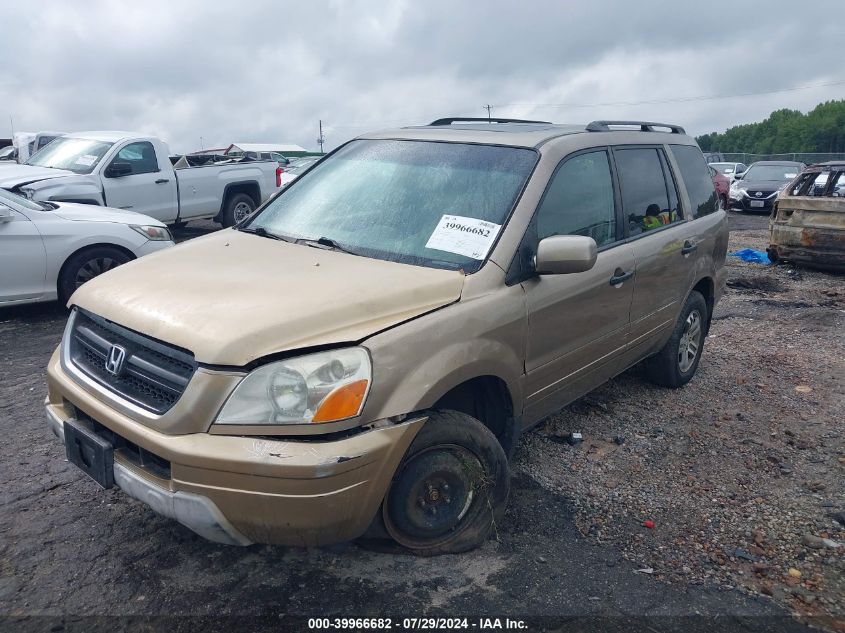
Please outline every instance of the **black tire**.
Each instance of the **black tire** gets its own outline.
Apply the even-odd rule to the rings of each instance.
[[[188,223],[187,221],[180,221],[169,224],[168,227],[172,230],[178,230],[182,229],[186,227]]]
[[[676,323],[672,334],[662,349],[646,361],[646,373],[649,380],[659,385],[671,388],[678,388],[683,386],[694,376],[702,355],[709,319],[707,304],[703,296],[697,291],[692,291],[687,298]],[[697,341],[693,341],[688,332],[692,331],[694,322],[698,322]],[[689,342],[697,343],[694,356],[690,356]],[[686,346],[686,352],[681,350],[682,341]]]
[[[129,254],[117,248],[108,246],[95,246],[78,252],[71,256],[63,265],[58,278],[57,288],[59,301],[66,304],[75,290],[84,283],[97,276],[133,259]]]
[[[484,543],[504,514],[509,490],[509,470],[506,455],[493,433],[479,421],[463,413],[443,410],[433,412],[414,440],[394,476],[382,505],[382,516],[388,534],[400,545],[414,554],[428,556],[468,551]]]
[[[256,207],[255,201],[248,194],[242,193],[237,193],[228,196],[221,218],[221,224],[227,228],[232,226],[246,217],[254,211]],[[245,210],[248,206],[248,212]]]

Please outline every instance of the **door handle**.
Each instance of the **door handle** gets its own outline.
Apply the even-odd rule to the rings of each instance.
[[[698,249],[698,244],[693,244],[690,240],[686,240],[683,245],[681,251],[682,255],[686,255],[693,252]]]
[[[619,268],[617,268],[610,280],[610,285],[615,286],[619,285],[633,277],[635,272],[634,270],[628,271],[627,272],[623,271]]]
[[[155,180],[155,184],[164,184],[169,182],[169,179],[167,179],[161,178],[163,179],[159,179]]]

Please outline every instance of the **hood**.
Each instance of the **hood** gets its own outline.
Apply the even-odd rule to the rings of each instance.
[[[141,225],[166,226],[164,223],[152,217],[131,211],[94,205],[59,202],[55,202],[59,207],[51,212],[64,219],[73,221],[102,222]]]
[[[40,180],[76,175],[73,171],[66,170],[33,166],[22,164],[12,164],[0,170],[0,188],[8,189],[10,190],[16,187]]]
[[[88,282],[73,295],[71,303],[141,333],[192,351],[200,363],[241,366],[268,354],[305,347],[358,341],[379,331],[458,300],[463,286],[464,273],[383,261],[278,241],[232,230],[224,230],[130,262]]]
[[[736,188],[743,190],[760,190],[762,191],[769,190],[773,191],[779,189],[789,183],[793,179],[777,180],[743,180],[735,181]]]

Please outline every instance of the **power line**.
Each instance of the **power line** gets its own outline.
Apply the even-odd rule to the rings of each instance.
[[[755,92],[740,93],[725,95],[704,95],[700,96],[636,101],[626,101],[595,103],[521,103],[499,104],[492,107],[535,107],[568,108],[649,105],[669,103],[677,103],[724,99],[790,92],[815,88],[833,86],[845,84],[845,80],[838,80],[829,82],[786,88]]]

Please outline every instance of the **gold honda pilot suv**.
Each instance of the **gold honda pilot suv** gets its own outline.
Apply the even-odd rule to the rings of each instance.
[[[114,486],[210,540],[230,544],[271,543],[312,546],[358,538],[388,539],[419,555],[465,551],[483,542],[505,509],[509,487],[508,461],[523,431],[641,360],[650,379],[668,387],[682,387],[697,371],[714,304],[722,293],[728,232],[704,159],[695,142],[678,126],[644,122],[597,121],[585,126],[502,119],[441,119],[431,124],[364,135],[337,148],[238,225],[124,265],[85,284],[70,299],[71,314],[62,341],[49,363],[47,422],[65,444],[68,459],[106,488]]]

